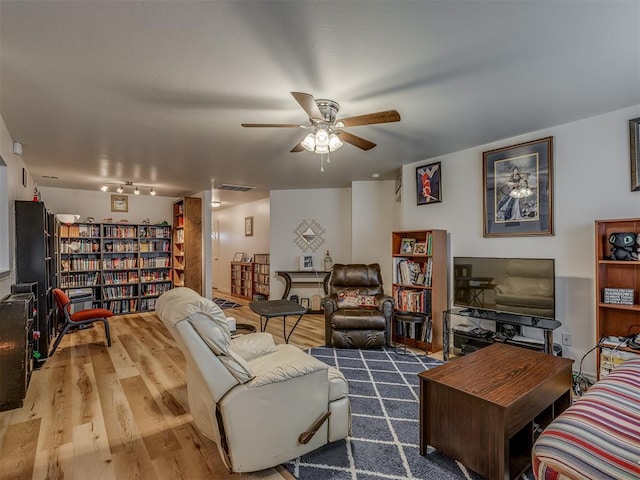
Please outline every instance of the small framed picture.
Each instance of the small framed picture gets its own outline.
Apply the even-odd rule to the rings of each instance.
[[[128,195],[121,195],[111,194],[111,212],[128,212]]]
[[[314,267],[313,264],[313,256],[311,255],[301,255],[299,258],[299,271],[312,271]]]
[[[245,217],[245,236],[253,236],[253,216],[248,216],[250,217]]]
[[[233,261],[235,262],[239,262],[243,261],[244,253],[242,252],[237,252],[234,254]]]
[[[413,248],[413,254],[416,255],[426,255],[427,251],[427,246],[426,242],[416,242]]]
[[[412,238],[403,238],[401,242],[400,251],[401,254],[412,254],[413,252],[413,248],[416,241],[416,239]]]
[[[309,309],[310,305],[310,300],[311,299],[304,297],[300,299],[300,305],[305,308]]]
[[[416,168],[416,177],[417,205],[422,205],[427,204],[438,203],[442,201],[441,182],[441,163],[439,162],[420,166]]]

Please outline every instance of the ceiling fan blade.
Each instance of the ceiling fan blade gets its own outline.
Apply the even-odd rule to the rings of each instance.
[[[306,126],[297,124],[271,124],[249,123],[242,123],[241,126],[244,127],[267,127],[288,128],[306,128]]]
[[[389,110],[380,112],[345,118],[338,120],[346,127],[359,126],[366,125],[384,123],[395,122],[400,121],[401,118],[399,113],[395,110]]]
[[[369,150],[375,147],[376,144],[365,139],[361,137],[357,136],[345,131],[338,132],[339,138],[345,142],[349,143],[363,150]]]
[[[317,121],[322,121],[323,117],[315,101],[314,97],[310,94],[299,92],[291,92],[292,95],[311,119]]]
[[[291,153],[301,152],[305,150],[301,143],[302,142],[300,142],[290,150],[290,154]]]

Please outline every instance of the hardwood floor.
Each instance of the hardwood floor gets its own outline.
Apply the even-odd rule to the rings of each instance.
[[[221,480],[238,478],[272,480],[291,478],[287,473],[273,469],[250,474],[229,474],[221,461],[215,444],[198,433],[188,411],[184,358],[170,335],[154,313],[143,313],[110,318],[112,347],[107,349],[102,325],[66,335],[55,355],[33,374],[23,408],[0,413],[0,479],[92,480],[105,479],[212,479]],[[302,348],[324,344],[324,321],[322,315],[305,315],[289,341]],[[259,317],[248,308],[247,302],[215,292],[219,296],[241,303],[241,307],[225,310],[225,315],[235,317],[238,322],[259,325]],[[282,341],[282,319],[271,319],[268,328],[278,343]],[[294,322],[290,316],[287,331]]]

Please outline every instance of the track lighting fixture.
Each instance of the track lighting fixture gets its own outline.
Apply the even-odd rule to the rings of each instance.
[[[156,196],[157,194],[155,187],[148,185],[135,185],[132,181],[127,181],[123,183],[119,182],[117,183],[112,183],[106,182],[101,185],[99,189],[103,192],[107,192],[109,190],[109,186],[116,186],[117,184],[116,192],[120,194],[125,193],[125,190],[131,191],[129,187],[133,188],[133,194],[137,195],[141,195],[141,189],[149,189],[149,195]]]

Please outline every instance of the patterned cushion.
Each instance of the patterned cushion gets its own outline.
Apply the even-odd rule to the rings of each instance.
[[[553,421],[540,436],[534,445],[532,456],[534,474],[537,479],[552,480],[575,479],[612,480],[640,478],[640,373],[640,359],[633,359],[624,363],[594,385],[574,404]]]

